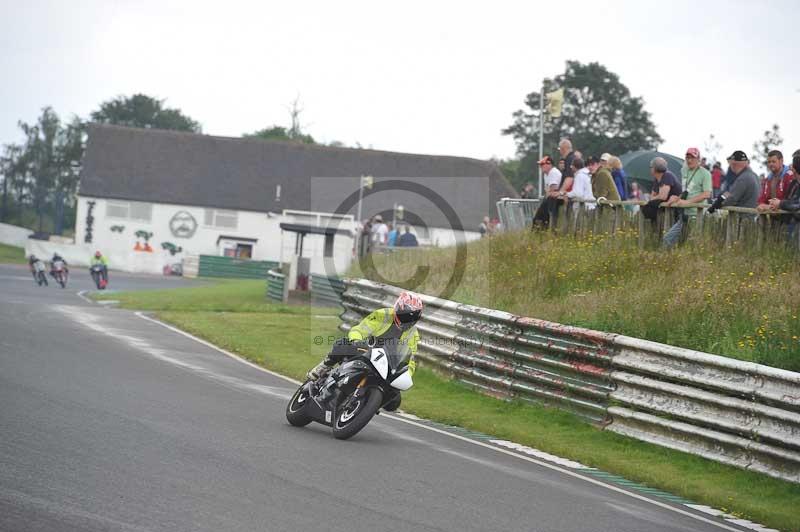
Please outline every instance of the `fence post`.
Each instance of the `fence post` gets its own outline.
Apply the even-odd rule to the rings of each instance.
[[[757,215],[756,226],[756,249],[758,252],[762,252],[764,242],[765,234],[765,215]]]
[[[736,213],[732,211],[728,211],[728,214],[726,218],[726,228],[725,247],[731,247],[733,240],[733,225],[734,221],[733,219]]]
[[[601,221],[602,210],[604,205],[600,203],[595,204],[595,209],[593,209],[593,216],[592,231],[595,235],[599,233],[599,228]]]
[[[644,249],[645,239],[645,219],[642,212],[641,207],[636,213],[638,220],[638,228],[639,232],[638,237],[638,245],[639,249]]]
[[[695,232],[699,240],[703,237],[704,226],[705,210],[701,208],[698,208],[696,218],[696,227]]]
[[[622,205],[618,205],[614,207],[614,219],[613,224],[612,233],[615,233],[621,229],[623,224],[624,206]]]

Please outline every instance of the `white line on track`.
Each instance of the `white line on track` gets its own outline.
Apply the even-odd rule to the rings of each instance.
[[[582,475],[560,466],[536,459],[492,445],[458,435],[450,432],[426,425],[398,415],[385,414],[385,419],[393,419],[426,430],[438,433],[445,436],[456,439],[541,466],[589,483],[656,506],[711,525],[721,529],[736,532],[741,532],[741,528],[734,528],[716,520],[712,520],[669,504],[664,503]],[[246,360],[237,355],[182,330],[146,315],[141,312],[135,312],[138,317],[159,325],[202,344],[248,366],[299,386],[301,382],[269,370]]]
[[[76,295],[88,303],[92,304],[96,303],[94,301],[86,297],[85,294],[88,290],[82,290],[78,292],[77,291]]]

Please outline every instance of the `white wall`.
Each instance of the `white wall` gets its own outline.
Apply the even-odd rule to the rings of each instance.
[[[205,226],[205,208],[153,203],[149,222],[107,216],[108,200],[78,196],[75,238],[76,242],[73,246],[45,242],[31,248],[35,254],[48,258],[55,249],[71,264],[86,265],[96,249],[108,257],[110,269],[161,274],[165,265],[181,262],[185,255],[221,255],[222,251],[217,242],[220,236],[257,239],[253,247],[253,259],[288,262],[295,253],[296,233],[281,231],[280,223],[310,223],[309,217],[296,214],[270,214],[247,211],[238,211],[237,229],[210,227]],[[311,273],[341,275],[347,271],[353,256],[354,239],[347,235],[337,235],[334,239],[334,257],[324,258],[324,235],[307,235],[303,247],[303,257],[311,257]],[[170,222],[175,214],[182,211],[188,212],[197,222],[197,229],[190,238],[180,238],[171,233]],[[451,229],[431,228],[430,245],[451,246],[457,242]],[[154,233],[150,240],[151,252],[135,251],[137,240],[135,233],[140,230]],[[94,201],[91,244],[85,242],[88,201]],[[173,256],[161,247],[162,242],[169,242],[182,248],[182,252]],[[464,236],[467,241],[479,238],[479,233],[465,231]],[[352,230],[352,222],[343,222],[339,229]],[[125,226],[121,233],[111,231],[111,226]]]
[[[18,247],[25,247],[28,236],[34,232],[28,229],[4,223],[0,223],[0,243]]]
[[[228,236],[258,240],[253,245],[253,260],[288,261],[294,253],[295,243],[295,233],[281,232],[280,223],[297,221],[295,217],[238,210],[237,229],[210,227],[205,226],[205,208],[153,203],[150,222],[107,217],[107,200],[95,198],[78,197],[75,237],[77,246],[88,259],[96,249],[108,256],[111,269],[152,273],[161,273],[164,265],[180,262],[185,255],[221,255],[222,251],[218,243],[219,236]],[[323,260],[324,237],[320,235],[310,235],[305,239],[303,256],[312,258],[311,265],[313,273],[325,273]],[[345,235],[337,235],[334,241],[334,261],[338,272],[345,272],[352,257],[353,239]],[[174,215],[181,211],[189,212],[197,223],[197,229],[191,238],[178,238],[171,232],[170,223]],[[153,252],[134,251],[137,241],[135,234],[138,229],[153,233],[149,243]],[[88,201],[94,201],[91,243],[85,243]],[[162,242],[169,242],[182,248],[182,252],[173,256],[161,247]],[[111,226],[124,226],[122,233],[111,231]]]

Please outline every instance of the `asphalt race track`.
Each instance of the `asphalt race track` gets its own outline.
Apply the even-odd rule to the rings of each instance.
[[[77,271],[64,291],[59,286],[36,287],[24,266],[0,266],[0,531],[298,531],[319,530],[342,531],[712,531],[745,529],[680,505],[604,487],[563,470],[542,465],[383,414],[351,441],[339,442],[320,424],[298,429],[288,425],[284,417],[285,403],[294,388],[290,382],[252,367],[130,311],[107,308],[84,301],[75,292],[91,289],[88,273]],[[184,279],[135,276],[111,272],[110,288],[129,290],[187,285]]]

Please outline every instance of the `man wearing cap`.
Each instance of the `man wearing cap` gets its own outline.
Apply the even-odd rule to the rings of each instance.
[[[562,179],[562,174],[554,165],[553,159],[549,155],[545,155],[538,163],[541,169],[543,182],[545,187],[545,196],[534,217],[534,225],[539,225],[545,227],[549,225],[551,211],[557,208],[557,198]]]
[[[768,153],[767,165],[769,172],[761,183],[761,191],[758,201],[757,210],[761,212],[765,212],[771,209],[770,204],[770,200],[775,199],[780,200],[784,199],[785,193],[793,178],[790,167],[784,164],[783,153],[777,150],[773,150]]]
[[[711,197],[713,189],[712,177],[709,171],[701,164],[699,148],[692,147],[687,149],[685,156],[686,165],[682,170],[682,187],[683,191],[680,197],[676,196],[670,197],[664,204],[677,207],[688,205],[705,203]],[[688,222],[695,219],[697,215],[697,209],[691,208],[678,213],[677,220],[664,236],[662,243],[665,248],[670,248],[678,242],[685,234],[685,230],[688,226]]]
[[[756,207],[760,190],[758,177],[749,166],[749,160],[744,151],[736,150],[729,158],[729,169],[733,174],[733,182],[729,189],[721,194],[714,202],[708,212],[713,213],[717,208],[733,206],[752,208]]]
[[[591,175],[591,181],[593,194],[595,198],[603,198],[613,201],[620,201],[620,197],[616,186],[614,180],[608,167],[608,162],[611,157],[609,153],[604,153],[599,160],[594,157],[590,157],[587,162],[587,166]]]

